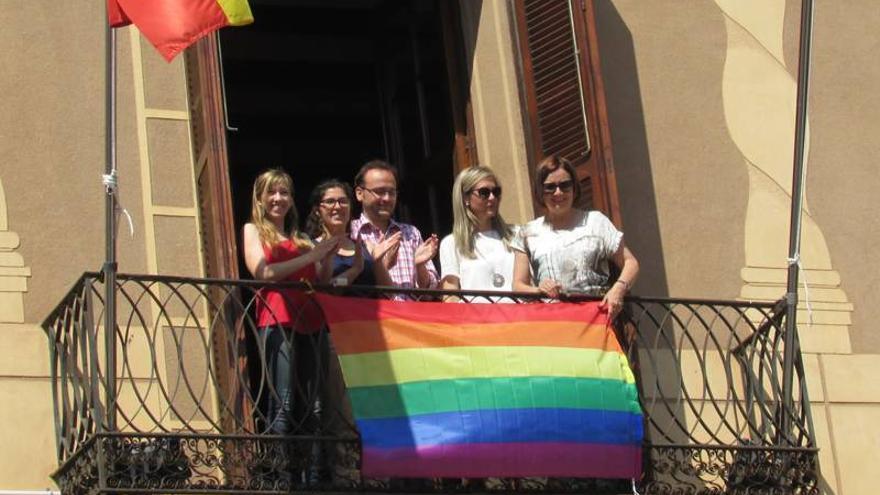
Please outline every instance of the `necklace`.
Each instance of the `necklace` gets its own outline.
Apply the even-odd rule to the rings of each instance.
[[[506,278],[503,273],[503,266],[498,266],[499,264],[503,265],[503,259],[499,260],[497,255],[492,257],[492,260],[479,250],[475,245],[475,250],[480,257],[489,265],[490,271],[490,277],[491,283],[494,288],[500,288],[504,286],[506,282]],[[482,236],[493,240],[496,237],[482,232],[477,235]]]

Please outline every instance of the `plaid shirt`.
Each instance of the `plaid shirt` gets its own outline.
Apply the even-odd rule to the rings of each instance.
[[[417,273],[414,261],[415,250],[424,242],[420,232],[415,226],[397,222],[392,219],[385,235],[388,236],[398,231],[402,232],[402,236],[395,265],[390,268],[389,274],[396,287],[411,288],[419,287]],[[362,213],[360,217],[351,222],[351,237],[356,240],[360,236],[362,240],[378,243],[382,235],[380,229],[371,223],[367,217]],[[429,284],[427,288],[433,288],[437,286],[439,277],[432,259],[426,263],[429,277]]]

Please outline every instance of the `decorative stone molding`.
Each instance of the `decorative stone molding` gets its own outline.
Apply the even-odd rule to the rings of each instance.
[[[797,83],[785,66],[783,47],[785,0],[715,0],[723,13],[727,30],[727,52],[723,77],[723,103],[728,132],[741,153],[749,175],[749,190],[745,229],[745,266],[742,271],[743,285],[740,298],[750,300],[770,300],[780,298],[786,290],[788,243]],[[850,353],[849,328],[853,307],[840,285],[840,276],[832,267],[830,254],[823,232],[810,213],[809,205],[805,204],[801,250],[801,278],[799,324],[803,351],[810,353]],[[807,315],[807,298],[811,311]]]
[[[31,275],[30,268],[25,266],[23,258],[20,254],[15,252],[21,243],[18,234],[9,230],[8,225],[7,205],[2,180],[0,180],[0,323],[24,323],[23,295],[27,290],[27,280]]]

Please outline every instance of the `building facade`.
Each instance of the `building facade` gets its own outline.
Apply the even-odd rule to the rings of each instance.
[[[339,162],[319,162],[333,147],[288,121],[299,113],[337,115],[338,106],[298,105],[296,95],[347,101],[352,121],[378,115],[389,119],[376,130],[357,128],[339,138],[405,163],[411,189],[426,187],[414,178],[421,174],[444,186],[459,168],[478,162],[498,170],[505,193],[503,215],[515,223],[530,220],[536,212],[530,193],[530,172],[550,138],[540,120],[540,85],[534,67],[540,57],[529,37],[529,1],[463,0],[407,10],[417,32],[433,15],[444,20],[428,36],[412,38],[423,63],[394,64],[400,57],[383,38],[366,48],[349,40],[358,15],[395,19],[385,2],[365,0],[321,8],[303,1],[299,13],[338,16],[340,26],[324,39],[294,21],[289,29],[273,25],[266,32],[290,41],[292,47],[255,57],[234,48],[250,27],[220,35],[224,54],[217,55],[215,39],[205,40],[169,64],[131,27],[118,30],[118,154],[121,202],[132,217],[133,231],[121,220],[118,245],[120,272],[229,277],[238,276],[236,237],[254,170],[269,165],[284,165],[306,192],[324,170],[350,178],[365,151],[356,149]],[[561,2],[572,17],[586,145],[581,169],[595,192],[593,201],[617,221],[643,268],[635,293],[642,295],[776,301],[785,291],[791,194],[800,1],[693,0],[663,4],[625,0]],[[0,124],[0,323],[6,333],[0,377],[0,429],[8,447],[0,454],[0,489],[37,490],[52,486],[48,476],[56,467],[46,337],[39,325],[83,271],[100,269],[103,258],[104,78],[102,2],[0,2],[1,96],[7,117]],[[821,464],[822,489],[837,494],[870,493],[869,460],[880,445],[880,391],[872,372],[880,365],[880,337],[873,330],[880,313],[873,290],[880,285],[879,256],[873,248],[880,236],[871,199],[880,182],[872,161],[880,146],[879,68],[872,62],[880,43],[880,13],[869,0],[840,3],[819,0],[815,12],[799,326]],[[380,103],[358,103],[375,95],[343,84],[328,94],[294,81],[269,85],[264,99],[250,98],[260,87],[238,75],[331,61],[343,80],[373,59],[384,63],[374,87],[387,90]],[[445,228],[448,190],[437,187],[423,210],[404,200],[403,213],[429,231]],[[222,130],[219,71],[225,72],[233,131]],[[406,133],[407,118],[423,123],[416,139]],[[252,0],[258,27],[261,11],[278,3]],[[269,126],[296,133],[263,139]],[[387,32],[405,29],[388,21]],[[288,84],[299,92],[279,93]]]

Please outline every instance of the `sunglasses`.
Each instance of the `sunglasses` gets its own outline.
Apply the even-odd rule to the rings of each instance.
[[[546,182],[542,184],[544,194],[551,194],[555,193],[557,189],[561,190],[564,194],[572,191],[574,184],[573,180],[569,179],[564,181],[556,182]]]
[[[496,199],[501,197],[502,192],[502,188],[499,186],[489,188],[491,187],[483,187],[476,189],[472,189],[469,193],[474,193],[478,195],[483,200],[489,199],[490,195],[493,195]]]

